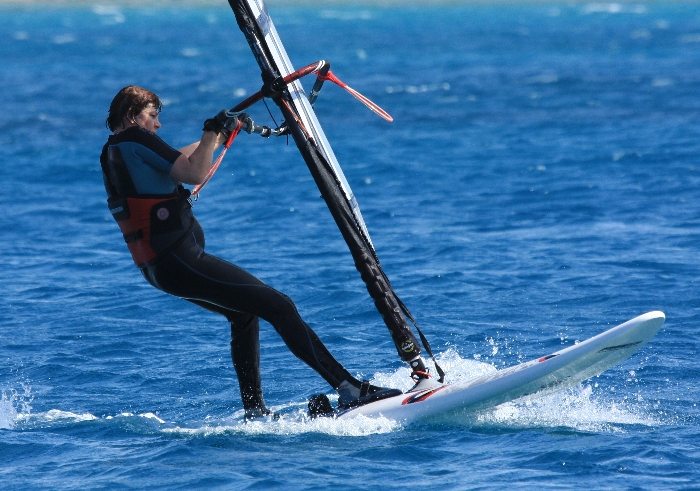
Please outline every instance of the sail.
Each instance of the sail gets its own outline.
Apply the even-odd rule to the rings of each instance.
[[[310,171],[350,251],[367,289],[391,334],[400,358],[406,362],[420,356],[420,348],[407,322],[407,317],[412,319],[411,314],[395,293],[380,264],[356,199],[320,124],[300,82],[296,79],[278,93],[272,95],[273,100],[281,109],[294,140]],[[294,69],[272,21],[262,0],[228,0],[238,24],[251,48],[260,68],[264,84],[269,84],[275,79],[293,73]],[[421,333],[421,338],[426,346],[427,342]]]

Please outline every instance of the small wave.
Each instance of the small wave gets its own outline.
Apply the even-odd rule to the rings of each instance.
[[[90,421],[98,419],[97,417],[90,413],[75,413],[70,411],[66,411],[58,409],[52,409],[45,412],[35,413],[27,413],[19,414],[17,418],[17,422],[30,423],[33,425],[39,425],[61,423],[74,423],[86,421]]]
[[[560,79],[557,73],[552,71],[547,71],[531,77],[525,80],[525,83],[535,85],[545,85],[554,84],[558,83]]]
[[[119,6],[113,5],[107,5],[99,4],[93,6],[92,9],[93,13],[106,19],[111,23],[116,24],[121,24],[125,22],[126,18],[122,10]]]
[[[635,29],[629,36],[633,39],[643,40],[647,40],[652,38],[652,32],[647,29]]]
[[[372,12],[368,10],[350,10],[346,11],[342,10],[324,10],[320,12],[320,17],[323,19],[329,19],[343,21],[358,21],[371,20],[374,16]]]
[[[629,402],[608,401],[595,391],[591,385],[580,385],[573,388],[544,395],[534,395],[501,405],[491,410],[479,414],[476,418],[476,424],[505,426],[511,428],[529,428],[536,427],[557,428],[564,427],[587,432],[616,432],[623,431],[623,427],[631,425],[655,426],[659,424],[658,420],[646,414],[645,410]]]
[[[166,428],[162,430],[164,433],[192,437],[208,437],[226,434],[263,435],[297,435],[313,433],[319,433],[332,436],[361,437],[378,434],[384,434],[393,432],[401,428],[401,424],[387,418],[370,418],[363,416],[345,419],[323,418],[311,419],[306,415],[305,407],[290,414],[283,414],[277,419],[265,419],[245,422],[241,411],[233,421],[222,421],[218,423],[210,423],[197,427],[186,428],[182,427]],[[272,407],[272,411],[280,411],[279,407]]]
[[[651,82],[652,87],[657,88],[663,88],[673,86],[676,82],[671,78],[659,77],[655,77]]]
[[[88,422],[103,422],[127,427],[138,433],[152,433],[154,426],[158,428],[167,422],[152,412],[146,412],[137,414],[129,412],[124,412],[114,415],[98,416],[90,412],[78,412],[60,409],[51,409],[41,412],[32,412],[30,407],[24,402],[20,403],[21,409],[16,408],[18,396],[9,397],[4,391],[0,403],[0,429],[28,430],[38,428],[49,428],[68,427]]]
[[[683,44],[696,44],[700,43],[700,33],[694,33],[692,34],[688,34],[680,37],[680,42]]]
[[[166,421],[159,417],[154,413],[150,412],[138,414],[128,412],[124,412],[114,416],[106,416],[105,419],[110,420],[121,418],[137,417],[155,421],[156,422],[165,425]]]
[[[58,35],[52,37],[52,43],[56,45],[62,45],[75,43],[77,40],[77,36],[71,33],[62,34]]]
[[[638,4],[630,4],[624,3],[612,2],[610,3],[591,3],[583,6],[582,11],[585,15],[592,14],[598,14],[602,13],[607,14],[645,14],[649,11],[646,6]]]
[[[447,82],[438,82],[440,83],[435,83],[412,85],[413,84],[405,85],[396,85],[387,87],[385,91],[390,94],[403,93],[415,94],[433,92],[449,92],[451,89],[451,85]]]
[[[193,58],[198,57],[201,55],[201,51],[197,48],[193,47],[186,47],[182,49],[181,49],[180,53],[183,57],[188,58]]]

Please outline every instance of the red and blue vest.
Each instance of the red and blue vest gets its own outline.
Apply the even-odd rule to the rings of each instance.
[[[129,250],[136,265],[142,268],[154,263],[164,254],[176,247],[191,229],[194,223],[194,218],[191,211],[190,192],[179,185],[169,194],[139,194],[122,155],[119,145],[107,143],[100,157],[109,210],[119,226]]]

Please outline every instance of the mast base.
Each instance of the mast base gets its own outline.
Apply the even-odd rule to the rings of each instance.
[[[410,367],[411,367],[412,372],[410,377],[417,381],[423,379],[427,379],[431,377],[429,371],[429,370],[426,366],[424,361],[421,356],[418,356],[408,361]]]

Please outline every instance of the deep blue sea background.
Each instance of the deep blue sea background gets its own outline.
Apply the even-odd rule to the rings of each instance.
[[[270,5],[270,12],[296,66],[327,57],[339,76],[392,112],[396,122],[387,125],[337,87],[325,87],[316,108],[358,199],[386,272],[426,332],[451,381],[462,380],[560,349],[646,311],[664,310],[668,322],[651,344],[627,362],[571,390],[523,400],[448,421],[406,427],[388,420],[308,421],[302,417],[306,396],[328,388],[314,372],[293,357],[267,323],[262,328],[262,369],[267,402],[284,416],[278,421],[245,424],[228,350],[229,330],[224,320],[150,288],[134,267],[106,206],[97,156],[108,133],[103,123],[111,98],[121,86],[136,82],[157,91],[165,101],[160,135],[178,147],[199,138],[202,121],[259,88],[259,72],[227,4],[130,6],[107,2],[74,6],[0,6],[0,51],[3,93],[0,117],[0,154],[3,166],[0,256],[0,479],[2,489],[416,489],[584,488],[595,489],[697,489],[700,478],[698,331],[700,324],[700,7],[688,2],[570,3],[422,6]],[[241,265],[290,296],[333,353],[356,375],[406,389],[411,382],[293,143],[242,135],[194,208],[207,233],[208,250]],[[264,104],[250,110],[258,121],[271,123]]]

